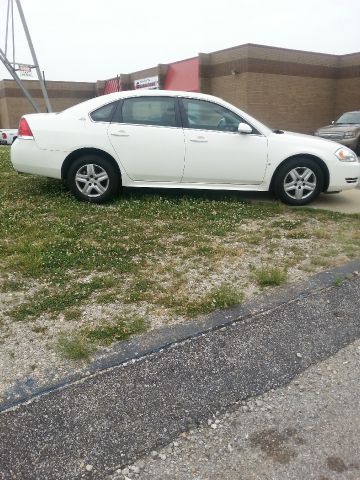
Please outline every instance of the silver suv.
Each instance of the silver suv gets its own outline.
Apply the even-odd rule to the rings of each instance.
[[[314,134],[320,137],[338,142],[350,148],[358,154],[356,155],[360,155],[360,111],[353,111],[344,113],[334,122],[327,126],[319,128]]]

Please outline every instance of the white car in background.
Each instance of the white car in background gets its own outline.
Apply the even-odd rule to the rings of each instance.
[[[17,137],[17,134],[18,130],[16,129],[0,129],[0,145],[11,145]]]
[[[271,191],[284,202],[293,205],[304,205],[312,201],[323,191],[332,192],[355,188],[360,177],[360,164],[353,151],[340,144],[310,136],[271,129],[229,103],[213,96],[196,93],[153,90],[116,92],[89,100],[59,113],[26,115],[20,119],[17,141],[11,147],[11,160],[16,171],[67,180],[68,186],[78,199],[98,203],[106,202],[116,195],[120,187],[142,187],[261,191]]]

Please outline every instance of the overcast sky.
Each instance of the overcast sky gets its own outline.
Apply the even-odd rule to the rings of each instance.
[[[120,73],[128,73],[157,65],[195,56],[200,52],[209,52],[247,43],[255,43],[272,46],[336,54],[360,52],[360,0],[183,0],[175,2],[168,0],[21,0],[23,8],[40,66],[49,80],[94,81],[113,77]],[[26,49],[20,21],[16,21],[16,62],[31,63],[30,52]],[[4,51],[7,0],[0,0],[0,46]],[[4,67],[0,62],[0,78],[11,78]]]

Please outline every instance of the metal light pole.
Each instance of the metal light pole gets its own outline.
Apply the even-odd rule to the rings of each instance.
[[[20,65],[15,62],[15,53],[14,30],[13,4],[13,0],[8,0],[7,18],[5,48],[5,53],[0,47],[0,60],[13,78],[25,96],[29,101],[36,112],[40,112],[38,105],[32,97],[17,73],[16,65]],[[20,1],[21,0],[15,0],[23,27],[28,43],[29,48],[32,56],[33,65],[28,68],[35,68],[40,85],[41,90],[43,95],[47,111],[52,112],[51,105],[48,96],[45,84],[37,59],[29,31]],[[7,57],[8,28],[10,17],[10,13],[11,11],[12,23],[13,62],[13,66]],[[11,4],[11,10],[9,9]]]
[[[25,87],[16,73],[15,69],[13,67],[7,59],[5,54],[1,48],[0,49],[0,59],[15,81],[25,96],[29,101],[33,107],[36,112],[40,112],[40,110],[37,104],[33,98],[31,96]]]
[[[43,79],[39,66],[36,55],[30,35],[25,18],[20,1],[21,0],[15,0],[17,5],[20,16],[28,43],[33,60],[34,66],[36,70],[40,85],[42,91],[46,106],[48,112],[52,111],[48,96]]]

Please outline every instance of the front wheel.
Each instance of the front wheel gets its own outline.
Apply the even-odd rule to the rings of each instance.
[[[115,166],[108,160],[102,157],[95,155],[87,155],[76,159],[69,169],[67,180],[69,188],[76,197],[81,200],[93,203],[103,203],[110,200],[114,197],[118,190],[120,182],[120,176]]]
[[[284,203],[297,206],[306,205],[315,199],[323,189],[324,181],[324,177],[321,169],[314,160],[297,158],[285,163],[277,172],[274,181],[274,192]]]

